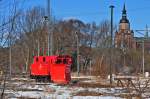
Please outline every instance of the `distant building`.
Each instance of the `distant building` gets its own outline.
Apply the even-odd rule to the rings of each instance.
[[[134,34],[133,30],[130,29],[130,23],[128,19],[127,20],[127,15],[125,5],[124,5],[122,13],[122,17],[119,23],[119,27],[118,31],[115,32],[115,39],[114,37],[115,43],[115,47],[118,48],[136,48],[136,42],[134,38]]]
[[[150,54],[150,37],[148,35],[148,28],[147,31],[144,32],[146,32],[145,37],[134,37],[134,33],[133,30],[130,29],[130,23],[127,17],[127,15],[125,5],[124,6],[122,12],[122,18],[121,18],[119,23],[119,27],[118,31],[115,32],[115,36],[114,40],[115,44],[115,48],[117,48],[124,49],[122,48],[131,49],[137,49],[142,48],[142,47],[144,43],[144,50],[149,52]]]

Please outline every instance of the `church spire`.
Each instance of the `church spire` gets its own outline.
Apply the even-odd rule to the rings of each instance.
[[[122,20],[121,18],[120,23],[129,23],[128,19],[127,18],[126,8],[125,4],[124,4],[122,12]]]
[[[126,18],[127,17],[126,12],[126,10],[125,3],[123,9],[122,14],[122,18]]]

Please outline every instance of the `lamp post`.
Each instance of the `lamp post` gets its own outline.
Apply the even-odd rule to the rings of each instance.
[[[111,53],[112,55],[112,50],[111,52],[112,48],[113,42],[112,44],[113,40],[113,10],[114,6],[112,5],[110,6],[111,12],[111,42],[110,49],[111,47],[110,52],[110,84],[112,84],[112,59],[111,61],[112,56]]]
[[[51,22],[50,17],[51,19],[50,8],[50,0],[47,0],[47,16],[46,16],[48,21],[47,24],[48,38],[48,56],[51,55],[53,55],[53,34],[51,30],[50,29]]]

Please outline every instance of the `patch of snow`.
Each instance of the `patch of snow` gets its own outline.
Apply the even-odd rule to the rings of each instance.
[[[26,86],[21,87],[24,88],[31,89],[44,90],[44,86],[34,85],[35,86],[28,85],[28,87]]]
[[[30,92],[26,91],[28,92],[21,91],[16,92],[14,93],[15,95],[15,97],[21,97],[34,98],[41,98],[42,94],[42,92],[38,92],[34,91]]]
[[[118,92],[115,90],[117,89],[111,88],[112,89],[108,88],[85,88],[73,86],[72,87],[68,86],[59,86],[55,84],[45,85],[30,85],[26,84],[21,86],[20,87],[24,89],[24,88],[28,90],[29,89],[42,90],[40,91],[12,91],[14,90],[5,91],[5,93],[9,93],[14,95],[14,97],[20,97],[35,98],[50,99],[50,98],[59,99],[67,99],[69,97],[73,97],[73,99],[83,99],[81,96],[77,97],[79,96],[73,96],[73,94],[77,94],[75,93],[82,91],[87,91],[85,90],[101,93],[107,93],[109,94],[120,93],[121,88],[120,91],[118,88]],[[84,98],[84,99],[92,99],[94,97],[97,98],[97,96],[91,96],[92,97],[92,98],[90,98],[90,96],[88,96],[86,97],[88,98]],[[109,98],[105,96],[105,98],[101,96],[100,95],[98,99],[100,99],[104,98],[109,99]],[[112,97],[111,99],[113,99]]]
[[[74,96],[73,99],[123,99],[119,97],[107,96]]]

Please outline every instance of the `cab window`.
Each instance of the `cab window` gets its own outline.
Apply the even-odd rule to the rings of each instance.
[[[67,59],[63,59],[63,63],[66,64],[67,64]]]
[[[57,59],[55,63],[58,64],[62,63],[62,60],[61,59]]]

